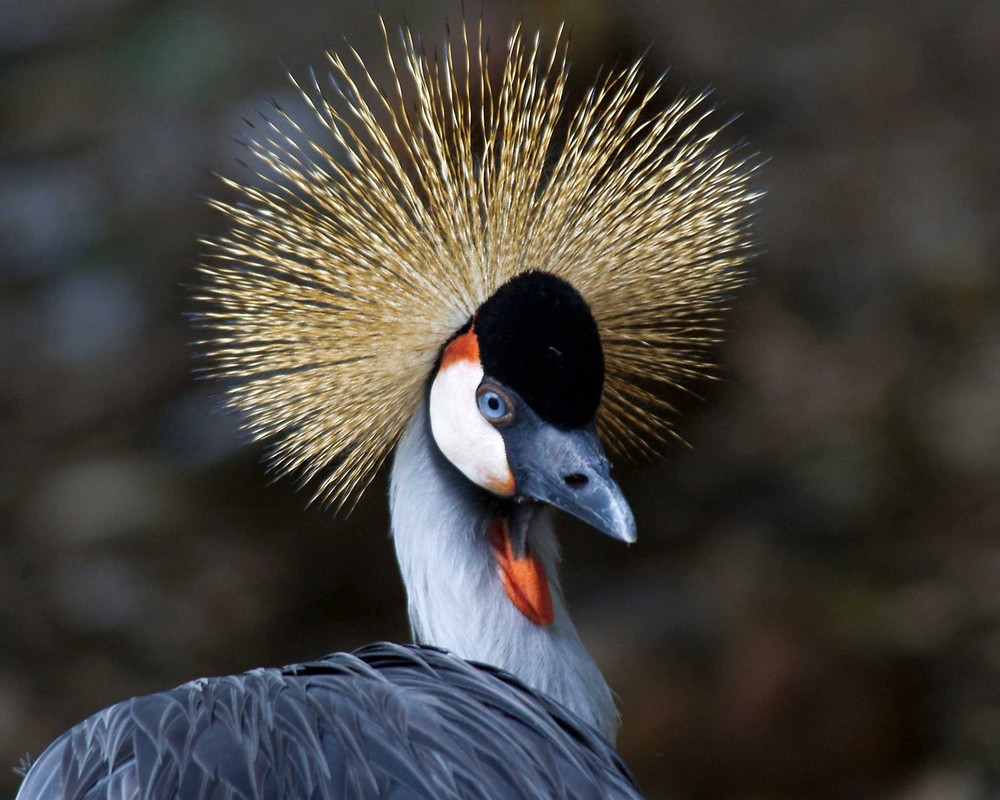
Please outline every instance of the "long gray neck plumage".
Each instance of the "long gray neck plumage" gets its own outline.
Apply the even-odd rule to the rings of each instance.
[[[570,618],[558,582],[558,547],[548,509],[533,516],[528,533],[528,546],[543,562],[549,579],[554,615],[553,624],[542,627],[528,620],[508,598],[501,583],[496,562],[487,539],[487,527],[497,511],[490,499],[447,463],[431,439],[426,407],[422,407],[411,421],[398,446],[393,467],[390,492],[393,538],[408,597],[409,618],[416,641],[445,648],[463,658],[485,662],[509,671],[532,688],[548,694],[595,726],[613,743],[620,721],[609,689],[597,667],[584,648]]]

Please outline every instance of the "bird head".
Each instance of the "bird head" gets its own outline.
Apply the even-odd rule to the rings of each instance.
[[[520,274],[498,288],[442,349],[429,389],[429,417],[433,438],[442,454],[469,480],[495,495],[523,502],[544,502],[568,512],[616,539],[635,541],[635,521],[628,504],[614,479],[595,426],[604,384],[604,359],[598,327],[585,300],[567,281],[546,272],[534,271]]]
[[[357,54],[330,57],[331,81],[299,89],[313,119],[307,125],[279,106],[247,132],[246,145],[257,172],[245,181],[223,180],[236,200],[211,202],[229,220],[228,233],[209,241],[201,291],[211,372],[227,381],[227,398],[255,437],[270,441],[272,466],[315,486],[315,497],[342,506],[353,506],[420,407],[429,403],[433,437],[445,458],[472,482],[499,497],[546,501],[627,542],[635,537],[632,516],[610,474],[598,434],[615,455],[653,454],[672,436],[670,392],[709,370],[710,351],[720,338],[721,312],[741,280],[750,248],[751,166],[720,145],[703,96],[683,96],[660,105],[662,81],[645,82],[639,64],[606,72],[574,109],[567,104],[567,40],[560,32],[551,46],[515,27],[498,62],[483,33],[462,25],[460,38],[446,41],[440,57],[427,54],[410,31],[400,31],[401,52],[385,32],[388,80],[378,81]]]

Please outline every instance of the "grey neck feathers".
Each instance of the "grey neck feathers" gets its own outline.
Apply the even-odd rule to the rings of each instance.
[[[390,492],[393,537],[402,575],[407,590],[409,618],[416,641],[445,648],[463,658],[488,663],[512,673],[526,684],[554,698],[596,727],[614,744],[619,718],[609,689],[597,667],[584,648],[570,618],[558,582],[558,547],[548,509],[533,515],[527,535],[528,546],[543,562],[549,581],[555,621],[544,627],[529,621],[506,596],[486,531],[496,512],[494,503],[446,462],[431,439],[425,404],[411,421],[398,446],[393,467]]]

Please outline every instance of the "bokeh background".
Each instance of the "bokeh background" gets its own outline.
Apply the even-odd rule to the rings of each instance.
[[[674,446],[663,461],[621,472],[638,517],[641,542],[629,550],[579,527],[566,526],[565,582],[584,636],[619,696],[624,725],[619,747],[652,798],[870,798],[972,800],[1000,793],[1000,38],[1000,4],[987,2],[765,0],[740,4],[709,0],[567,0],[557,3],[481,5],[491,38],[502,41],[518,17],[551,33],[562,18],[572,23],[573,97],[579,97],[601,63],[623,63],[648,50],[649,73],[670,69],[670,90],[712,87],[734,134],[762,154],[761,254],[734,310],[720,381],[698,385],[701,401],[681,400],[680,430],[691,447]],[[382,46],[371,0],[3,0],[0,17],[0,794],[16,790],[13,766],[68,726],[108,703],[200,676],[286,663],[374,640],[407,638],[403,596],[387,532],[384,476],[346,521],[314,508],[287,482],[268,483],[256,448],[242,443],[233,419],[219,412],[213,387],[192,379],[188,295],[201,238],[221,230],[202,198],[222,191],[211,171],[240,176],[242,123],[274,100],[298,108],[284,71],[300,74],[347,38],[376,64]],[[463,15],[457,3],[379,1],[391,26],[405,20],[433,44]]]

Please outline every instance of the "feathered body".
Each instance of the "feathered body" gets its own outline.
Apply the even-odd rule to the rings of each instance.
[[[64,734],[39,759],[20,790],[18,800],[142,800],[156,798],[190,800],[359,800],[363,798],[397,798],[401,800],[463,800],[534,797],[573,800],[639,797],[631,776],[611,747],[590,729],[551,700],[490,667],[470,664],[435,649],[377,644],[350,655],[341,653],[314,662],[277,669],[260,669],[237,676],[196,680],[167,692],[135,698],[102,711]]]
[[[658,83],[644,91],[638,65],[606,75],[571,113],[566,110],[566,45],[561,34],[550,49],[514,30],[497,79],[482,39],[463,28],[460,43],[429,59],[406,31],[398,57],[388,48],[389,88],[384,90],[353,51],[353,65],[333,56],[329,96],[316,78],[305,96],[331,141],[315,142],[287,113],[257,129],[248,147],[258,158],[257,178],[245,184],[225,181],[239,199],[212,204],[230,219],[231,231],[210,245],[202,292],[210,372],[226,380],[228,402],[243,413],[250,431],[271,443],[274,468],[313,482],[318,499],[351,505],[398,442],[391,486],[392,527],[415,639],[453,652],[385,645],[303,666],[197,681],[167,692],[127,701],[85,720],[54,743],[30,771],[18,799],[64,798],[304,798],[636,797],[637,789],[610,746],[619,724],[611,693],[572,625],[558,580],[558,552],[549,505],[561,508],[622,541],[635,541],[635,520],[610,472],[598,431],[615,452],[652,452],[671,432],[665,389],[706,371],[706,351],[719,339],[719,317],[747,258],[751,169],[715,142],[702,97],[685,97],[657,109]],[[468,665],[454,655],[494,666]]]

